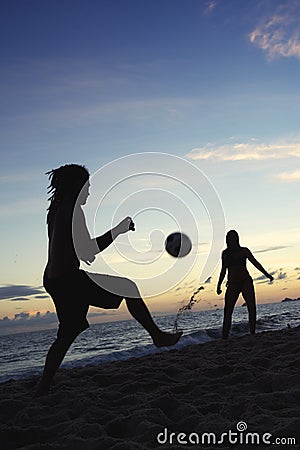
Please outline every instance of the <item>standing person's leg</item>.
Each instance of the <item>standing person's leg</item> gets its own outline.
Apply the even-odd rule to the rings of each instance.
[[[154,321],[145,303],[141,297],[138,287],[132,280],[126,278],[97,274],[88,274],[94,281],[93,286],[94,284],[94,293],[92,293],[90,289],[89,293],[92,300],[90,303],[91,306],[96,306],[109,309],[112,308],[118,308],[124,297],[128,310],[134,319],[140,323],[150,335],[153,340],[154,344],[158,347],[175,345],[181,337],[182,332],[174,333],[169,333],[161,331]]]
[[[242,294],[247,306],[249,317],[249,324],[250,332],[251,334],[255,334],[256,322],[256,307],[255,292],[252,278],[249,277],[243,284],[242,289]]]
[[[240,292],[240,288],[237,284],[229,283],[228,284],[225,295],[224,317],[223,318],[222,339],[227,339],[228,337],[231,326],[232,320],[232,316],[233,310],[239,296]]]

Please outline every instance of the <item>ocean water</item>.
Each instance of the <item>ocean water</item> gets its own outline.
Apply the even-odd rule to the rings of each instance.
[[[159,350],[152,344],[152,340],[140,325],[135,320],[128,320],[93,325],[76,339],[65,358],[62,367],[67,368],[90,365],[95,365],[107,362],[126,359],[169,350],[165,348]],[[56,330],[46,330],[0,336],[0,382],[4,382],[10,379],[18,379],[40,374],[42,370],[46,354],[56,335]],[[220,338],[222,325],[223,309],[196,312],[190,311],[181,316],[178,323],[179,329],[183,330],[184,334],[180,341],[174,348],[181,348],[187,345],[203,343]],[[282,329],[289,326],[294,327],[300,325],[300,301],[257,305],[257,332]],[[231,335],[242,335],[248,333],[248,316],[246,307],[236,307],[233,316],[233,325],[231,331]],[[155,320],[164,331],[174,331],[175,314],[165,316],[155,317]]]

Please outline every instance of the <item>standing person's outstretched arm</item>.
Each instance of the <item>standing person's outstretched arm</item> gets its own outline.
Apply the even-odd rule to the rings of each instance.
[[[268,278],[271,280],[269,281],[273,281],[273,276],[267,272],[264,268],[256,259],[248,248],[246,248],[246,255],[250,262],[260,271]]]

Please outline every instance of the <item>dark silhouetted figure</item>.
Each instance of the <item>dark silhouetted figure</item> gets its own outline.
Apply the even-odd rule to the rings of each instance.
[[[137,285],[132,281],[126,278],[97,274],[91,274],[80,269],[80,260],[89,264],[95,259],[95,255],[109,246],[117,236],[130,230],[134,230],[134,223],[130,217],[125,218],[118,225],[101,236],[92,239],[89,234],[81,206],[85,204],[89,194],[89,173],[84,166],[69,164],[47,172],[50,182],[49,191],[51,195],[47,218],[49,244],[48,251],[48,261],[45,269],[43,282],[46,290],[51,296],[54,302],[59,321],[59,327],[56,339],[53,343],[48,352],[42,377],[38,385],[36,395],[47,394],[54,376],[62,361],[67,351],[77,336],[89,326],[86,316],[90,305],[108,309],[117,309],[124,298],[129,312],[148,332],[157,347],[176,345],[182,333],[167,333],[160,330],[153,320],[148,309],[141,297]],[[80,236],[75,248],[73,236],[76,231]]]
[[[271,281],[273,281],[272,275],[268,273],[256,259],[248,248],[240,246],[238,233],[234,230],[230,230],[226,236],[226,241],[227,247],[222,253],[222,265],[217,288],[217,294],[220,295],[222,293],[221,286],[227,271],[228,275],[227,287],[225,295],[224,317],[223,322],[222,339],[227,339],[230,331],[233,311],[235,305],[241,292],[248,309],[250,333],[255,335],[256,321],[256,310],[255,293],[252,279],[246,267],[246,261],[247,259]]]

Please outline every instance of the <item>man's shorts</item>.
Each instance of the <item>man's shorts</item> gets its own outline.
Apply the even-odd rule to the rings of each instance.
[[[124,297],[104,289],[99,283],[94,282],[91,278],[85,271],[78,269],[66,274],[61,277],[49,279],[44,275],[44,286],[46,290],[52,298],[55,305],[59,322],[58,337],[66,336],[71,337],[75,336],[90,326],[86,318],[89,306],[94,306],[106,309],[118,309]],[[106,277],[111,278],[109,275],[99,275],[105,280]],[[95,275],[95,280],[98,275]]]

